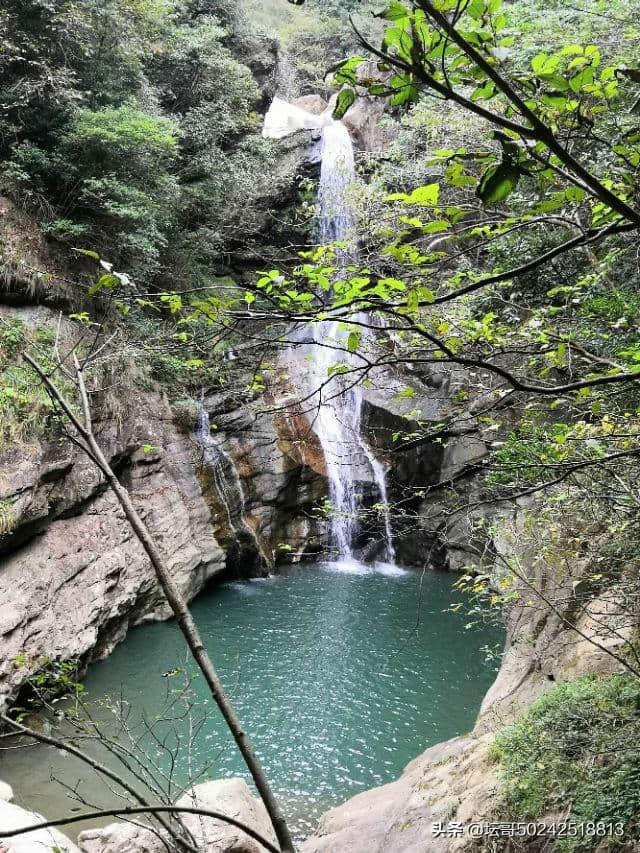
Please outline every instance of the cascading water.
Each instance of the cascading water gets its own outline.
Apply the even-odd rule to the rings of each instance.
[[[249,537],[257,554],[263,556],[261,547],[255,532],[246,521],[246,499],[240,478],[233,460],[221,444],[212,435],[209,415],[205,407],[201,405],[194,436],[203,451],[203,460],[212,477],[216,491],[225,509],[230,530],[236,539]]]
[[[332,505],[331,526],[331,545],[337,549],[341,558],[352,558],[357,533],[360,498],[358,491],[358,474],[369,470],[378,489],[384,522],[385,538],[385,560],[392,562],[395,556],[393,547],[384,469],[367,444],[361,433],[363,397],[361,388],[353,374],[341,379],[339,375],[329,379],[331,366],[338,362],[357,368],[356,358],[347,353],[345,335],[337,321],[314,323],[312,351],[307,355],[313,366],[308,374],[310,413],[313,427],[323,450],[329,483],[329,498]],[[352,234],[353,218],[348,199],[348,187],[355,179],[353,146],[347,128],[340,122],[332,121],[323,128],[321,171],[318,195],[319,210],[317,231],[318,243],[322,245],[347,241]],[[348,250],[340,246],[337,250],[339,266],[348,262]],[[363,332],[361,341],[365,346],[368,342]]]

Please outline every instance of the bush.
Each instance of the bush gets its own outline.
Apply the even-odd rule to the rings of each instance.
[[[175,155],[179,130],[176,124],[168,118],[149,115],[130,102],[117,108],[109,108],[97,111],[81,110],[76,114],[69,131],[69,144],[83,159],[105,166],[118,166],[137,175],[141,171],[150,171],[166,159],[170,159]]]
[[[242,45],[239,3],[214,0],[118,0],[41,3],[36,0],[7,0],[0,19],[0,32],[7,54],[0,69],[0,179],[4,192],[37,215],[46,234],[70,245],[87,244],[142,285],[186,282],[210,272],[212,251],[218,265],[219,254],[254,229],[261,186],[255,178],[264,172],[273,150],[259,136],[260,119],[254,111],[262,96],[248,66],[235,58]],[[206,235],[215,235],[211,249]]]
[[[41,226],[44,233],[58,240],[63,241],[77,242],[79,238],[84,236],[90,228],[85,224],[77,223],[65,218],[61,219],[56,219],[46,223]]]
[[[559,685],[541,698],[514,724],[496,738],[492,754],[501,764],[504,805],[509,814],[505,817],[520,820],[540,818],[549,813],[565,813],[570,808],[569,818],[579,823],[595,822],[624,823],[624,839],[636,838],[640,823],[640,680],[626,675],[615,675],[605,678],[589,677]],[[554,849],[568,851],[592,850],[602,839],[574,838],[559,841]],[[621,842],[612,837],[608,842],[613,846]]]

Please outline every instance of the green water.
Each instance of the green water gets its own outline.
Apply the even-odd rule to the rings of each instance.
[[[464,631],[465,616],[444,612],[455,598],[451,575],[423,574],[386,567],[379,571],[353,566],[348,570],[322,565],[288,569],[283,575],[261,581],[225,584],[199,597],[192,608],[205,640],[289,817],[298,833],[308,831],[321,811],[366,788],[393,780],[408,762],[428,746],[469,730],[495,671],[485,665],[483,647],[501,642],[498,631],[487,629]],[[174,623],[160,623],[136,628],[108,659],[92,666],[84,682],[90,699],[119,694],[131,705],[131,726],[144,711],[150,720],[166,700],[167,692],[179,688],[186,667],[183,641]],[[92,788],[86,772],[54,750],[39,747],[2,756],[0,776],[16,786],[19,800],[45,811],[69,811],[49,782],[51,768],[70,782],[82,776],[85,791]],[[190,757],[191,772],[201,769],[208,778],[247,774],[216,712],[197,734]],[[177,782],[184,784],[188,777],[188,719],[184,718],[158,728],[172,750],[176,736],[182,738],[183,752],[173,772]],[[211,701],[197,680],[192,722],[211,710]],[[163,768],[168,767],[164,748],[152,743],[151,752]]]

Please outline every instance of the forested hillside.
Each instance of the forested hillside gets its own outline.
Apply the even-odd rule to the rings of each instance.
[[[635,851],[640,846],[640,490],[640,69],[638,0],[365,0],[7,0],[0,11],[0,714],[8,746],[0,774],[16,790],[13,804],[0,783],[0,853],[24,853],[18,840],[42,812],[69,827],[31,839],[54,853],[303,851],[307,853],[431,851]]]

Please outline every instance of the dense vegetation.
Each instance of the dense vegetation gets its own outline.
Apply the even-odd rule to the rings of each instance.
[[[505,812],[500,816],[519,821],[550,814],[561,815],[585,826],[599,823],[623,826],[627,838],[637,834],[640,811],[640,756],[637,745],[640,722],[640,686],[637,680],[622,676],[614,676],[607,678],[586,678],[558,686],[539,700],[513,725],[498,736],[492,753],[501,762],[505,794]],[[566,851],[589,850],[603,841],[589,837],[564,838],[555,849]],[[616,843],[615,832],[611,832],[607,843]]]
[[[246,31],[238,5],[216,2],[144,2],[121,0],[67,2],[7,2],[0,18],[4,52],[0,70],[0,150],[3,191],[36,214],[46,234],[71,246],[91,246],[142,283],[181,280],[193,286],[217,264],[223,251],[228,251],[252,233],[251,201],[261,191],[255,176],[265,174],[272,149],[259,138],[261,91],[242,57],[266,55],[273,47],[266,36]]]

